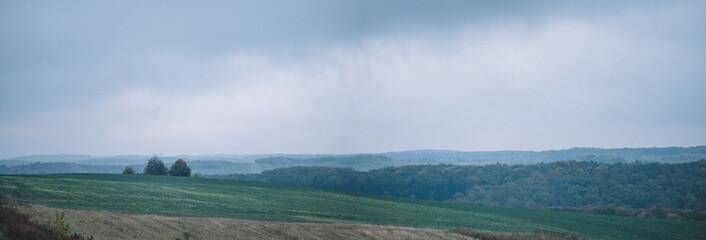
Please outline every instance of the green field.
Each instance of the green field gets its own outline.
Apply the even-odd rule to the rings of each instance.
[[[54,207],[89,210],[105,210],[150,213],[180,214],[283,221],[348,222],[418,227],[449,228],[468,228],[480,230],[523,232],[546,230],[570,233],[591,238],[608,239],[706,239],[706,222],[637,218],[553,211],[479,206],[409,199],[315,189],[263,183],[213,179],[134,175],[88,174],[70,174],[66,175],[0,175],[0,198],[7,202],[32,203]]]

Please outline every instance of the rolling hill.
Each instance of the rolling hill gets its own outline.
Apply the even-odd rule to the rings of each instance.
[[[415,165],[385,168],[366,171],[357,171],[349,168],[311,167],[300,166],[263,171],[259,174],[235,174],[214,177],[238,180],[267,182],[291,185],[441,201],[450,201],[493,206],[566,209],[572,211],[586,211],[627,216],[643,216],[700,220],[706,219],[706,192],[702,190],[706,184],[706,159],[693,162],[672,164],[650,163],[621,163],[611,164],[586,161],[563,161],[543,164],[517,165],[492,164],[483,166],[469,165]]]
[[[559,150],[535,151],[463,151],[441,150],[420,150],[384,153],[327,155],[323,154],[274,154],[234,155],[222,154],[163,156],[159,157],[168,165],[180,158],[186,160],[194,173],[209,175],[218,175],[244,173],[255,173],[278,168],[298,166],[316,166],[345,168],[349,167],[359,171],[364,171],[391,166],[420,165],[427,164],[484,165],[499,163],[508,165],[521,164],[547,163],[566,160],[606,163],[655,162],[664,163],[683,163],[696,161],[706,158],[706,146],[697,146],[693,147],[637,148],[604,149],[600,148],[575,148]],[[0,174],[84,173],[120,173],[125,166],[132,166],[136,171],[141,171],[150,156],[134,155],[102,156],[73,155],[38,155],[24,156],[0,160]],[[60,166],[48,163],[66,163]]]
[[[280,221],[341,223],[362,223],[414,227],[451,228],[467,228],[481,230],[512,232],[528,232],[543,230],[568,233],[591,238],[610,239],[703,239],[706,235],[706,223],[702,221],[684,221],[657,219],[650,219],[528,209],[493,207],[430,201],[335,191],[254,182],[197,178],[185,178],[158,176],[98,174],[69,174],[65,175],[0,175],[0,198],[8,202],[40,204],[51,207],[85,210],[102,210],[126,212],[172,214]]]

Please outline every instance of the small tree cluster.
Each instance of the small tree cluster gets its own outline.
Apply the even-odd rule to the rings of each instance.
[[[186,161],[179,159],[172,165],[168,171],[164,164],[165,163],[156,156],[154,156],[149,160],[145,169],[144,174],[151,175],[165,175],[169,174],[171,176],[179,176],[190,177],[191,173],[191,169],[187,165]],[[132,169],[128,167],[122,174],[133,174],[131,173],[126,173],[129,169],[132,173]]]
[[[153,157],[149,159],[147,164],[144,170],[144,174],[149,175],[167,175],[167,169],[164,164],[165,163],[156,156],[153,156]]]

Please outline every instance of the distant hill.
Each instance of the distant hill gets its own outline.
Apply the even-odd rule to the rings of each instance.
[[[264,158],[255,160],[255,165],[260,165],[264,168],[270,169],[295,166],[322,166],[344,168],[352,168],[358,170],[368,170],[392,166],[399,166],[403,165],[414,164],[414,161],[398,160],[382,155],[371,155],[336,156],[332,156],[316,158],[307,158],[303,159],[283,157],[276,157]]]
[[[85,159],[72,162],[74,163],[88,165],[114,165],[118,166],[127,165],[143,164],[151,157],[142,155],[118,155],[120,156],[96,157],[92,157]]]
[[[151,157],[142,155],[129,155],[107,156],[74,155],[64,154],[58,155],[33,155],[23,156],[7,159],[0,160],[0,165],[13,166],[34,163],[48,163],[53,162],[70,163],[88,165],[113,165],[117,166],[137,164],[146,162]]]
[[[123,167],[119,166],[110,166],[102,165],[98,166],[61,162],[55,162],[43,163],[37,162],[22,165],[18,165],[7,167],[3,165],[0,165],[0,174],[44,174],[67,173],[122,173]]]
[[[469,152],[446,150],[420,150],[371,154],[344,154],[336,155],[314,154],[272,154],[244,155],[224,154],[167,156],[159,157],[168,165],[180,158],[186,160],[192,169],[192,173],[215,175],[239,173],[256,173],[277,168],[297,166],[317,166],[347,168],[363,171],[391,166],[417,165],[428,164],[485,165],[498,163],[505,164],[531,164],[543,162],[547,163],[565,160],[580,161],[592,161],[602,163],[635,162],[684,163],[706,158],[706,146],[691,147],[641,148],[602,149],[598,148],[574,148],[562,150],[536,151],[483,151]],[[77,171],[91,171],[92,168],[82,165],[97,166],[112,166],[119,170],[127,166],[144,165],[151,156],[137,155],[103,156],[73,155],[32,155],[0,160],[0,164],[14,170],[5,170],[17,173],[33,173],[24,171],[17,166],[33,163],[61,162],[81,165],[83,166],[61,167],[57,165],[33,165],[32,168],[49,167],[54,169],[32,170],[47,173],[73,173]],[[103,172],[106,168],[97,167],[95,172]],[[67,172],[61,172],[56,169],[67,169]],[[140,171],[141,166],[134,169]]]
[[[432,163],[444,163],[462,165],[481,165],[497,163],[508,164],[524,164],[546,162],[544,163],[566,160],[570,160],[589,155],[598,156],[602,156],[602,159],[611,162],[632,162],[636,161],[647,162],[676,163],[691,162],[706,158],[706,146],[697,146],[693,147],[640,148],[622,148],[614,149],[592,148],[575,148],[560,150],[536,151],[475,151],[471,152],[444,150],[422,150],[384,153],[379,154],[395,159]]]
[[[278,157],[274,157],[259,159],[254,162],[240,162],[205,160],[187,160],[187,164],[191,169],[193,174],[222,175],[236,173],[257,173],[268,170],[285,167],[296,166],[325,166],[346,168],[347,167],[354,167],[359,170],[367,170],[389,166],[396,166],[403,165],[403,162],[391,159],[383,156],[373,155],[361,155],[359,156],[314,158],[306,159],[301,159]],[[37,174],[60,173],[121,173],[125,167],[130,166],[138,173],[142,172],[145,166],[147,159],[139,160],[112,158],[94,158],[75,162],[34,162],[32,163],[20,162],[22,164],[0,165],[0,174]],[[176,159],[176,157],[161,158],[168,168]],[[107,165],[112,163],[117,165]]]
[[[252,173],[256,173],[265,170],[252,163],[233,162],[227,161],[190,161],[186,163],[191,169],[193,174],[199,173],[200,174],[216,175],[221,174],[227,174],[236,171]],[[172,163],[166,163],[168,166]]]
[[[73,162],[88,159],[92,157],[89,155],[65,154],[58,154],[56,155],[30,155],[17,157],[5,160],[11,160],[21,162]]]

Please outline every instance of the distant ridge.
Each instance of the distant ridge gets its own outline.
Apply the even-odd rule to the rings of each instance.
[[[7,160],[21,161],[30,162],[72,162],[91,158],[90,155],[66,154],[57,154],[55,155],[31,155],[23,156],[12,158]]]
[[[344,168],[351,168],[362,171],[392,166],[432,164],[483,165],[499,163],[509,165],[547,163],[566,160],[575,161],[591,161],[605,163],[636,162],[684,163],[706,159],[706,146],[696,146],[692,147],[638,148],[617,148],[611,149],[580,147],[560,150],[530,151],[466,151],[444,150],[415,150],[395,152],[360,154],[265,154],[246,155],[226,154],[193,155],[159,156],[167,165],[180,158],[186,160],[192,168],[192,173],[209,174],[258,173],[264,170],[296,166],[320,166]],[[8,174],[41,173],[72,173],[81,172],[118,173],[126,166],[131,166],[138,172],[150,156],[140,155],[96,156],[72,154],[61,154],[57,155],[32,155],[0,160],[0,173]],[[46,163],[66,163],[60,165]]]
[[[693,147],[637,148],[617,148],[611,149],[578,147],[560,150],[528,151],[464,151],[442,150],[419,150],[383,153],[381,155],[387,156],[395,159],[416,160],[434,160],[440,163],[463,164],[492,164],[497,162],[508,164],[528,164],[544,162],[551,162],[565,160],[577,160],[578,157],[589,155],[602,156],[605,158],[610,158],[611,162],[632,161],[674,163],[691,162],[706,158],[706,146],[695,146]]]

